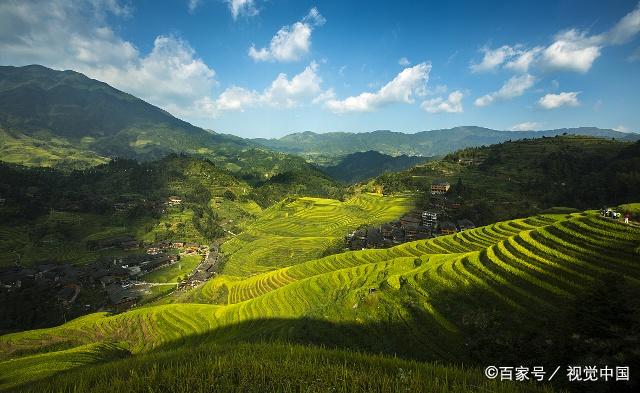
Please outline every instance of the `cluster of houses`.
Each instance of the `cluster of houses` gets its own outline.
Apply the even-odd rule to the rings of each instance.
[[[141,280],[142,276],[157,269],[174,264],[180,260],[180,255],[177,251],[189,254],[208,254],[208,247],[193,243],[178,241],[164,241],[147,244],[137,241],[128,235],[115,238],[105,239],[94,242],[93,247],[107,248],[116,247],[126,250],[146,247],[146,252],[114,257],[105,256],[87,265],[78,265],[51,263],[37,265],[32,267],[14,266],[0,269],[0,290],[19,291],[24,288],[35,288],[39,291],[50,293],[52,289],[57,290],[57,297],[61,304],[68,306],[73,305],[80,291],[91,291],[103,294],[102,301],[84,306],[88,310],[95,310],[105,306],[112,306],[118,308],[129,306],[137,301],[150,285]]]
[[[368,227],[359,229],[346,236],[345,239],[348,249],[355,250],[370,248],[384,248],[407,242],[423,239],[451,234],[469,229],[476,228],[470,220],[466,219],[458,220],[457,223],[450,221],[441,220],[443,213],[435,211],[411,212],[397,221],[383,224],[378,227]]]
[[[136,239],[130,235],[123,235],[96,240],[91,240],[87,243],[88,249],[99,250],[103,250],[116,248],[127,251],[132,251],[146,249],[146,253],[150,255],[154,255],[162,253],[170,249],[177,249],[186,254],[203,254],[207,252],[207,247],[194,242],[187,242],[180,240],[167,240],[154,242],[150,243],[141,241]]]

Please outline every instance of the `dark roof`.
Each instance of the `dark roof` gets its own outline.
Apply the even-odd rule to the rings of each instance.
[[[444,222],[440,222],[438,227],[441,229],[456,230],[456,227],[453,222],[447,221],[442,221]]]
[[[367,242],[370,243],[381,243],[383,239],[382,235],[379,229],[375,228],[370,228],[368,229],[367,230]]]
[[[462,219],[457,222],[459,227],[475,227],[474,223],[471,221],[467,219]]]
[[[131,289],[125,289],[117,284],[113,284],[107,287],[107,293],[112,304],[119,304],[134,300],[135,300],[141,297],[138,291]]]

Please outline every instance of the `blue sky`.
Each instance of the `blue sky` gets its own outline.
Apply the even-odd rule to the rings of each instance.
[[[197,125],[217,131],[248,137],[277,137],[296,131],[369,131],[379,129],[409,132],[469,125],[511,130],[593,126],[640,132],[639,98],[640,74],[640,3],[633,1],[424,2],[207,0],[141,1],[93,0],[10,1],[0,3],[0,65],[22,65],[36,63],[59,69],[73,69],[127,91]]]

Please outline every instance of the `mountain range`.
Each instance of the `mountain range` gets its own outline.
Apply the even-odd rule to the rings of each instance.
[[[591,127],[568,128],[539,131],[502,131],[474,126],[462,126],[452,128],[418,132],[411,134],[386,130],[358,133],[339,132],[317,133],[308,131],[290,134],[278,139],[252,139],[257,143],[274,150],[301,155],[311,160],[320,162],[328,156],[342,156],[357,152],[374,151],[393,156],[405,155],[429,157],[443,155],[463,148],[495,144],[510,140],[549,137],[565,134],[570,134],[618,139],[628,141],[634,141],[640,139],[640,134],[619,132],[614,130]]]
[[[294,133],[278,139],[247,139],[200,128],[173,116],[169,113],[138,98],[74,71],[59,71],[36,65],[22,67],[0,66],[0,160],[30,166],[50,166],[65,169],[80,169],[104,163],[115,157],[146,161],[158,159],[172,153],[183,153],[204,157],[248,180],[263,181],[277,175],[301,169],[307,174],[324,175],[304,160],[323,167],[322,171],[342,181],[349,182],[364,180],[391,170],[402,170],[424,161],[424,157],[440,156],[464,148],[493,144],[516,139],[548,137],[564,134],[594,136],[629,141],[640,140],[640,135],[590,127],[523,132],[501,131],[473,126],[419,132],[411,134],[381,130],[361,133],[333,132],[320,134],[311,132]]]

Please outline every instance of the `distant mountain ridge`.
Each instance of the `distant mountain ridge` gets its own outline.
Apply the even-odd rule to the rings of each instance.
[[[430,157],[447,154],[463,148],[494,144],[510,140],[538,138],[567,134],[613,138],[629,141],[634,141],[640,139],[640,134],[619,132],[614,130],[591,127],[570,128],[540,131],[502,131],[474,126],[462,126],[449,129],[426,131],[409,134],[384,130],[361,133],[333,132],[320,134],[309,131],[287,135],[279,139],[269,139],[259,138],[252,141],[267,147],[279,151],[301,155],[312,159],[319,156],[341,156],[357,152],[374,151],[393,156],[405,155]]]

